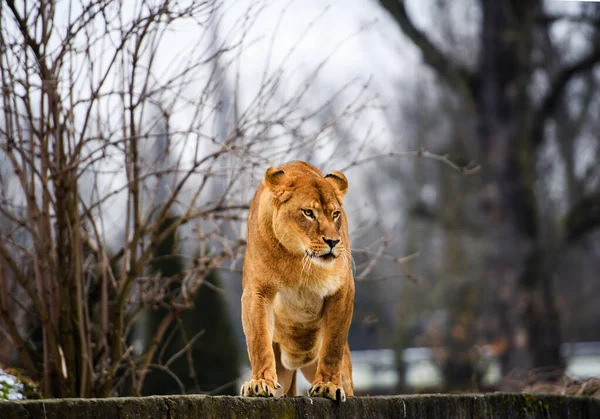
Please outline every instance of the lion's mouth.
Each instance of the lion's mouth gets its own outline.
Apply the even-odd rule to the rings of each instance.
[[[333,261],[337,257],[333,252],[329,251],[328,252],[321,255],[312,252],[306,251],[307,256],[311,258],[318,259],[324,261],[328,261],[326,262]]]

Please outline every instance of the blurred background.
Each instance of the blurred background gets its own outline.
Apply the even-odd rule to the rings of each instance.
[[[343,170],[351,189],[346,199],[355,264],[356,298],[350,337],[356,394],[400,394],[439,391],[543,391],[600,395],[600,11],[598,2],[489,0],[369,0],[321,1],[239,0],[23,1],[5,0],[0,3],[0,72],[2,80],[0,135],[0,367],[12,376],[0,384],[32,389],[27,397],[95,397],[184,393],[235,394],[250,372],[240,318],[241,274],[249,202],[266,169],[294,159],[307,160],[325,171]]]

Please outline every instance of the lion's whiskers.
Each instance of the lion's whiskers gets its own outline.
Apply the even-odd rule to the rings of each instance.
[[[341,253],[340,251],[340,256],[342,257],[342,261],[343,260],[346,267],[348,266],[348,259],[346,254],[345,249],[342,249]]]
[[[305,281],[309,281],[308,280],[312,266],[313,266],[313,262],[311,257],[308,257],[307,259],[309,263],[307,273],[305,279]]]
[[[305,253],[302,260],[302,270],[300,276],[301,278],[306,268],[307,264],[310,260],[309,255]]]
[[[346,267],[349,267],[349,257],[348,253],[345,248],[340,255],[342,256]]]
[[[344,260],[346,264],[346,266],[349,266],[349,261],[351,264],[351,268],[353,275],[354,275],[356,268],[356,266],[354,258],[351,253],[348,249],[344,248],[341,254],[344,258]]]

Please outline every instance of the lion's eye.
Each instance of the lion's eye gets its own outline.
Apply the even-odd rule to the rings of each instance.
[[[304,214],[306,216],[310,218],[314,218],[314,212],[310,209],[302,209],[302,211]]]
[[[341,212],[339,211],[334,211],[332,215],[334,220],[336,220],[341,214]]]

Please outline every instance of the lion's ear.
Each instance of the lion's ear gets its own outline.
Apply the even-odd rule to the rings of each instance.
[[[266,171],[263,183],[281,202],[287,201],[291,196],[290,186],[285,180],[285,171],[271,167]]]
[[[270,189],[276,189],[281,186],[283,178],[285,174],[283,170],[280,170],[272,167],[267,169],[264,180],[266,186]]]
[[[344,174],[338,171],[333,171],[325,176],[326,180],[332,185],[336,192],[337,198],[339,202],[343,205],[343,199],[346,194],[348,190],[348,183],[347,179]]]

